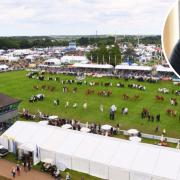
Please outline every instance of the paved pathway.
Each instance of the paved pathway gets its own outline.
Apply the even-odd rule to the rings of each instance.
[[[21,174],[20,176],[16,176],[15,179],[20,180],[53,180],[53,179],[50,175],[43,173],[40,172],[35,170],[31,170],[30,172],[24,172],[23,168],[22,167]],[[13,163],[6,160],[0,159],[0,175],[8,178],[12,179],[11,172],[12,167],[14,167],[17,165]]]

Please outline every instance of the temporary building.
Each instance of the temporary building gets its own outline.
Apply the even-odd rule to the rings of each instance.
[[[119,65],[118,65],[114,68],[117,70],[127,70],[142,71],[151,71],[152,69],[152,67],[148,66],[133,65],[121,64]]]
[[[81,64],[77,63],[75,64],[71,67],[79,68],[94,69],[113,69],[113,66],[109,64]]]
[[[106,137],[101,140],[102,141],[101,143],[96,149],[92,155],[90,166],[90,174],[94,176],[103,178],[104,179],[108,179],[109,177],[109,165],[112,158],[115,152],[118,150],[119,140],[112,138],[113,139],[109,138],[107,139]]]
[[[88,133],[84,133],[79,131],[74,130],[62,129],[63,128],[47,125],[42,125],[41,123],[17,121],[14,125],[10,127],[7,131],[0,136],[0,143],[10,150],[8,151],[14,152],[15,145],[19,152],[28,151],[32,152],[35,165],[38,161],[50,162],[56,165],[59,169],[63,169],[67,168],[86,173],[103,179],[116,180],[122,179],[123,180],[180,180],[180,151],[176,149],[141,143],[135,143],[125,140]]]
[[[159,65],[156,67],[156,71],[159,72],[173,72],[173,71],[170,67],[166,67],[161,65]]]
[[[61,58],[61,63],[65,64],[69,64],[82,63],[88,63],[89,61],[86,56],[66,56],[66,55]]]
[[[44,61],[44,64],[47,65],[61,65],[61,63],[60,59],[55,58],[51,58],[49,59]]]
[[[89,134],[91,135],[86,135],[86,136],[74,152],[72,158],[72,169],[78,171],[85,173],[90,173],[90,161],[93,154],[99,145],[100,147],[101,145],[102,138],[101,136],[97,136],[93,135]]]
[[[7,71],[9,67],[6,65],[0,65],[0,72],[3,71]]]

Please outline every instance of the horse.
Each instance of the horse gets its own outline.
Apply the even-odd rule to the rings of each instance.
[[[55,80],[56,81],[60,81],[60,78],[59,77],[55,77],[54,81]]]
[[[169,92],[170,91],[166,88],[160,88],[159,87],[158,92],[165,94],[168,94]]]
[[[126,94],[123,94],[123,100],[128,100],[129,98],[130,97]]]
[[[119,88],[124,88],[126,86],[122,83],[117,83],[116,87],[117,86]]]
[[[104,83],[104,85],[105,87],[112,86],[112,83],[108,82]]]
[[[147,108],[143,108],[142,113],[144,117],[147,117],[149,114],[149,112]]]
[[[107,96],[111,96],[112,95],[112,91],[110,90],[108,91],[107,92]]]
[[[81,81],[77,81],[77,85],[82,85],[84,83]]]
[[[94,86],[95,84],[95,86],[99,86],[99,82],[95,82]]]
[[[42,75],[41,74],[38,78],[38,80],[43,81],[45,77]]]
[[[171,116],[175,117],[177,113],[177,111],[172,109],[167,109],[166,111],[169,116]]]
[[[108,90],[110,91],[106,91],[102,90],[104,91],[99,91],[98,94],[100,96],[107,96],[108,97],[112,95],[112,91]]]
[[[33,88],[33,89],[38,90],[39,89],[38,85],[34,85]]]
[[[176,90],[175,93],[175,94],[180,96],[180,90]]]
[[[30,104],[31,103],[39,101],[43,101],[45,97],[44,94],[38,94],[36,95],[32,95],[29,99]]]
[[[164,101],[164,97],[162,96],[157,95],[155,96],[156,100],[160,101]]]
[[[54,86],[48,86],[48,90],[52,92],[56,89],[55,88]]]
[[[121,112],[123,115],[128,114],[128,108],[126,107],[124,108],[122,108]]]
[[[140,96],[139,95],[135,95],[132,97],[132,101],[133,99],[135,101],[140,99]]]
[[[88,89],[87,88],[86,94],[89,95],[94,94],[94,90]]]
[[[178,104],[176,98],[170,98],[170,104],[173,105],[177,106]]]
[[[73,93],[76,93],[77,91],[77,87],[74,87],[73,89]]]
[[[41,88],[43,90],[45,90],[46,89],[46,85],[42,85]]]

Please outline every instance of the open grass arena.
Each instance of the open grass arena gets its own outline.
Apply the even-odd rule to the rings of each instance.
[[[160,129],[159,134],[161,134],[163,129],[166,128],[167,136],[180,138],[180,122],[179,118],[180,114],[180,96],[175,94],[175,92],[180,90],[180,86],[173,85],[173,82],[169,81],[158,81],[157,83],[139,82],[136,80],[128,80],[104,77],[102,78],[88,77],[79,84],[75,82],[71,84],[64,81],[67,80],[75,80],[76,76],[45,74],[45,80],[32,79],[26,76],[27,71],[15,71],[17,72],[0,73],[0,92],[16,98],[22,100],[19,107],[19,111],[22,112],[23,108],[28,109],[33,114],[37,114],[38,110],[49,115],[57,115],[62,118],[73,119],[86,123],[107,124],[115,125],[120,124],[120,129],[125,129],[136,128],[142,132],[155,134],[155,129],[158,125]],[[45,97],[43,101],[29,102],[30,96],[44,93]],[[113,104],[117,106],[117,111],[115,115],[115,120],[110,120],[109,115],[109,109]],[[154,121],[144,118],[142,119],[141,114],[143,109],[147,110],[151,116],[154,116]],[[146,88],[142,91],[138,88],[127,87],[134,83]],[[166,88],[170,93],[163,93],[158,91],[159,88]],[[128,114],[122,114],[121,112],[122,108],[128,108]],[[171,98],[175,99],[177,104],[173,106],[170,101]],[[156,122],[156,115],[160,113],[160,121]],[[59,104],[58,106],[54,104],[54,100],[59,99]],[[123,87],[117,87],[118,83],[122,85]],[[58,81],[53,81],[55,77]],[[86,103],[86,108],[82,107]],[[103,112],[99,109],[103,107]],[[51,80],[47,80],[49,76]],[[76,108],[72,106],[76,104]],[[65,83],[61,84],[63,80]]]

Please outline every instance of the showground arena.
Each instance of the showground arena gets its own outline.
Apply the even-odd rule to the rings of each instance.
[[[40,115],[48,116],[55,115],[61,118],[77,120],[83,123],[109,124],[115,126],[119,124],[120,129],[126,129],[135,128],[142,132],[147,133],[155,134],[155,128],[159,127],[157,134],[161,135],[164,128],[166,131],[166,136],[179,138],[180,134],[179,107],[180,97],[177,92],[179,92],[179,86],[174,85],[172,81],[166,81],[160,80],[156,82],[139,81],[137,80],[131,79],[104,77],[99,78],[95,77],[87,77],[79,83],[76,79],[76,77],[71,75],[53,74],[45,73],[43,80],[39,80],[39,74],[32,76],[32,78],[27,77],[27,71],[19,71],[15,72],[9,72],[0,74],[0,91],[6,94],[22,101],[19,107],[19,111],[22,117],[24,112],[31,116],[26,119],[38,121]],[[110,106],[115,105],[117,109],[114,115],[114,120],[110,120]],[[39,95],[40,94],[45,97],[41,100],[35,100],[32,103],[33,96]],[[147,111],[150,117],[146,116],[142,117],[143,111]],[[128,109],[128,113],[122,113],[124,107]],[[160,115],[160,120],[156,119],[157,115]],[[170,100],[175,100],[174,103]]]

